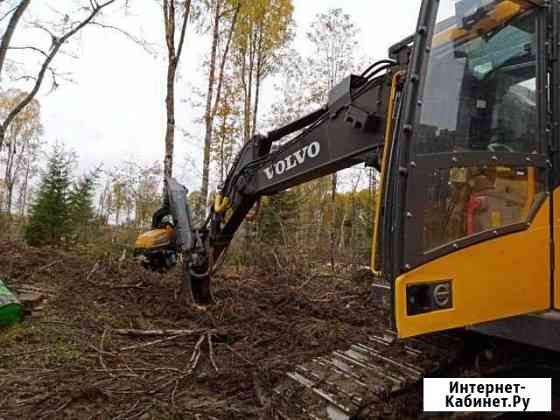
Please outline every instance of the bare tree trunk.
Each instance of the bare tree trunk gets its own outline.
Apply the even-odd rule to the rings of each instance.
[[[253,121],[251,131],[251,137],[255,135],[257,126],[257,119],[258,109],[260,94],[260,89],[261,79],[258,74],[258,70],[257,73],[255,80],[255,95],[253,113]]]
[[[253,83],[255,68],[255,42],[254,38],[255,34],[250,34],[251,38],[249,44],[249,63],[247,88],[245,89],[244,118],[244,143],[246,143],[250,140],[251,136],[251,126],[252,118],[251,120],[252,106]]]
[[[225,154],[225,138],[226,137],[222,136],[220,144],[220,185],[221,183],[222,185],[225,180],[226,169]],[[225,115],[222,120],[222,130],[225,131],[225,127],[227,118]]]
[[[214,118],[216,114],[221,98],[222,89],[224,76],[225,66],[231,45],[232,40],[234,32],[236,27],[240,9],[241,7],[241,1],[238,1],[232,18],[231,23],[229,30],[226,44],[221,60],[220,67],[220,71],[218,79],[218,83],[216,91],[216,96],[214,104],[212,111],[212,118]]]
[[[348,210],[346,206],[344,204],[343,211],[343,215],[340,226],[340,231],[339,235],[340,235],[338,243],[338,248],[342,251],[344,251],[347,245],[346,240],[346,224],[348,221]]]
[[[164,174],[164,177],[172,177],[174,146],[175,122],[175,102],[174,93],[175,85],[176,65],[174,60],[170,59],[168,64],[167,77],[167,92],[165,101],[166,107],[166,122],[165,145]]]
[[[241,1],[237,3],[228,33],[226,45],[221,59],[216,91],[216,96],[212,107],[212,102],[213,90],[217,52],[217,43],[219,35],[219,27],[220,13],[219,6],[220,2],[218,2],[215,18],[210,67],[209,74],[209,81],[207,101],[206,128],[204,148],[203,174],[202,179],[200,213],[202,215],[203,205],[205,206],[208,200],[209,177],[210,159],[210,148],[212,143],[214,118],[215,118],[221,99],[225,67],[238,17],[241,5]],[[222,159],[222,171],[224,165]],[[223,182],[223,174],[220,181]],[[223,143],[222,145],[222,156],[223,154]]]
[[[13,198],[13,190],[15,182],[15,174],[14,167],[17,150],[16,140],[17,132],[9,136],[12,138],[8,145],[8,153],[7,160],[5,166],[4,182],[6,186],[7,190],[6,201],[5,209],[8,215],[11,215],[11,211]]]
[[[203,160],[202,182],[201,193],[201,197],[199,205],[199,214],[203,214],[208,198],[210,163],[210,152],[212,140],[213,122],[212,102],[214,90],[218,40],[219,36],[220,8],[221,0],[215,0],[215,11],[213,27],[213,32],[211,52],[209,68],[208,86],[206,102],[205,123],[205,134]]]
[[[247,69],[247,60],[246,53],[243,53],[240,76],[241,83],[243,90],[243,100],[244,98],[243,107],[243,120],[244,124],[243,133],[243,142],[246,142],[245,126],[246,122],[245,120],[246,110],[246,106],[248,95],[248,88],[246,79]]]
[[[252,80],[253,74],[252,64],[249,69],[248,80],[245,99],[244,108],[244,143],[246,143],[250,140],[251,120],[251,114],[252,94],[253,84]]]
[[[20,209],[19,213],[22,218],[25,214],[25,210],[27,205],[27,201],[28,185],[30,173],[31,160],[29,157],[26,162],[26,169],[25,174],[22,185],[20,191]]]
[[[164,170],[164,177],[172,177],[173,167],[174,146],[175,132],[175,82],[177,70],[183,48],[187,24],[190,12],[191,0],[187,0],[185,4],[185,8],[182,19],[181,31],[177,48],[175,43],[176,15],[176,0],[164,0],[163,4],[165,35],[168,54],[167,84],[166,105],[166,122],[165,145]]]
[[[334,271],[335,267],[336,241],[336,204],[337,182],[337,175],[336,173],[332,175],[331,192],[331,198],[332,216],[330,234],[330,260],[331,266]]]
[[[8,216],[12,215],[13,195],[14,186],[14,182],[9,182],[11,183],[7,183],[6,188],[7,186],[7,198],[6,209]]]
[[[166,107],[166,121],[165,144],[164,167],[164,179],[172,176],[174,147],[175,121],[175,102],[174,93],[177,64],[175,48],[175,0],[164,0],[163,6],[164,10],[165,35],[168,54],[168,60],[166,86],[166,97],[165,101]]]
[[[257,124],[258,109],[260,94],[260,87],[262,75],[262,53],[263,55],[262,46],[262,27],[259,32],[259,36],[257,52],[256,74],[255,77],[255,96],[253,113],[253,117],[251,133],[251,137],[255,136]]]
[[[2,78],[2,72],[5,60],[10,43],[17,26],[21,17],[30,3],[30,0],[22,0],[18,5],[12,15],[9,22],[5,32],[4,33],[0,45],[0,82]],[[1,142],[0,147],[1,149]]]
[[[321,206],[321,208],[318,213],[317,217],[318,219],[316,235],[315,243],[319,244],[321,243],[325,243],[326,238],[325,237],[325,229],[327,221],[327,215],[325,206]],[[320,249],[315,249],[314,252],[316,257],[323,259],[325,256],[324,250]]]

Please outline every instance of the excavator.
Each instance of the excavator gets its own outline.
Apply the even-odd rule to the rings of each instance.
[[[560,60],[560,13],[558,0],[422,0],[416,32],[389,48],[388,58],[371,64],[361,75],[349,75],[330,91],[326,104],[310,114],[244,144],[213,201],[203,226],[194,227],[186,198],[187,190],[172,178],[166,179],[164,207],[154,216],[153,230],[138,237],[136,251],[148,266],[158,269],[182,261],[189,298],[196,304],[212,305],[211,277],[238,229],[260,198],[361,163],[377,169],[380,174],[371,266],[377,287],[388,294],[390,335],[374,336],[343,351],[312,360],[288,374],[292,384],[279,387],[275,392],[300,410],[282,409],[285,418],[341,419],[382,417],[375,407],[384,394],[402,390],[454,360],[462,339],[454,332],[466,330],[554,351],[560,351],[560,269],[556,263],[560,240]]]

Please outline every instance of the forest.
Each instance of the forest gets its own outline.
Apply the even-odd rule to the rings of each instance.
[[[165,46],[157,46],[166,63],[165,98],[166,121],[162,144],[162,159],[148,163],[125,157],[110,166],[102,162],[85,172],[69,139],[47,140],[43,134],[41,89],[54,89],[68,77],[56,64],[57,54],[77,54],[71,40],[89,25],[99,26],[105,31],[117,31],[131,43],[130,48],[155,49],[134,32],[114,26],[109,15],[119,8],[123,16],[138,12],[135,5],[120,5],[116,2],[98,3],[66,15],[63,21],[25,21],[27,2],[4,2],[6,31],[2,41],[2,82],[0,147],[2,170],[0,185],[0,225],[8,240],[26,240],[29,244],[78,245],[96,252],[131,252],[135,236],[150,226],[152,213],[161,205],[162,177],[174,175],[184,183],[191,182],[189,199],[197,220],[202,220],[213,194],[224,179],[242,145],[254,135],[285,124],[324,104],[330,89],[345,76],[367,65],[358,45],[359,28],[342,9],[331,9],[316,15],[305,37],[311,49],[306,56],[294,49],[295,25],[291,1],[211,2],[164,2],[161,6]],[[267,199],[258,218],[246,226],[256,240],[251,241],[256,247],[261,240],[277,249],[305,249],[316,262],[368,264],[373,216],[376,176],[373,169],[357,168],[309,183]],[[176,109],[186,94],[177,92],[182,53],[189,45],[188,36],[193,32],[203,34],[210,43],[201,63],[206,86],[188,95],[187,104],[198,138],[187,159],[198,161],[187,180],[176,173],[180,162],[187,158],[175,154],[175,143],[196,135],[177,126],[175,121],[183,118]],[[18,29],[42,31],[52,39],[56,48],[49,47],[46,38],[39,37],[34,45],[12,45],[11,38]],[[280,97],[264,109],[265,89],[281,92]],[[25,16],[19,29],[19,15]]]

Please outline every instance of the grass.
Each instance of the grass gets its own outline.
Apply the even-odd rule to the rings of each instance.
[[[5,369],[17,367],[32,359],[36,361],[41,360],[44,367],[52,367],[72,364],[79,361],[82,356],[79,344],[75,341],[76,332],[73,327],[62,324],[53,324],[38,322],[23,322],[0,330],[0,368]]]
[[[20,323],[0,329],[0,353],[7,348],[14,346],[20,343],[25,341],[34,334],[34,326],[24,322],[25,323]]]
[[[46,361],[48,365],[63,366],[67,366],[80,360],[82,353],[78,345],[77,344],[63,338],[58,338],[49,348],[46,353]]]

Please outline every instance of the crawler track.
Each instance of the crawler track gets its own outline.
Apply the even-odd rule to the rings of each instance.
[[[423,377],[440,371],[459,359],[465,348],[465,341],[460,334],[449,333],[432,335],[395,342],[390,336],[370,336],[361,343],[353,345],[345,351],[336,351],[326,356],[319,357],[296,367],[294,371],[287,373],[288,379],[275,389],[275,403],[277,415],[283,419],[341,420],[385,417],[389,398],[397,395],[419,383]]]

